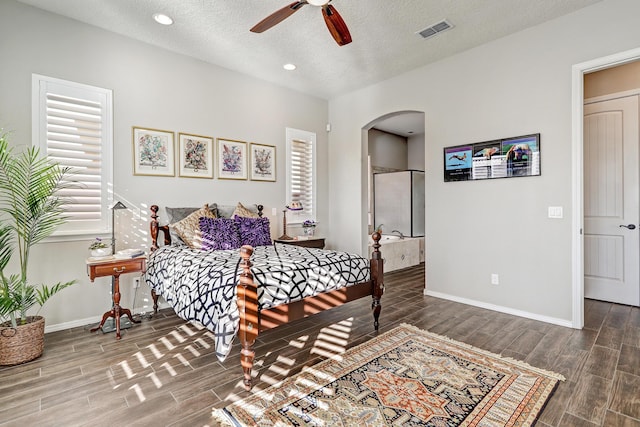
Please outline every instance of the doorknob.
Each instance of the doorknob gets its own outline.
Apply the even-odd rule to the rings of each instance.
[[[637,227],[633,224],[628,224],[630,225],[621,225],[618,227],[623,227],[628,229],[631,230],[633,230]]]

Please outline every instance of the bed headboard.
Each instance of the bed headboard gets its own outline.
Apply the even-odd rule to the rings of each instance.
[[[155,251],[158,247],[158,235],[161,231],[163,235],[163,245],[170,245],[172,242],[171,235],[169,231],[169,224],[164,225],[160,225],[158,220],[159,214],[158,216],[159,206],[157,205],[153,205],[150,207],[151,213],[150,229],[151,241],[151,251]],[[263,217],[263,212],[264,206],[260,204],[256,205],[257,209],[257,213],[259,217]]]

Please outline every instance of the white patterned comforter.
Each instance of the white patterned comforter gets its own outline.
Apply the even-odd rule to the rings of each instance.
[[[239,326],[239,315],[236,303],[236,286],[239,280],[239,250],[205,251],[191,249],[185,246],[163,246],[150,255],[146,275],[146,283],[170,304],[178,315],[185,320],[198,322],[213,332],[216,338],[216,354],[221,362],[227,357]],[[292,245],[278,244],[272,246],[256,246],[251,258],[254,280],[258,287],[259,308],[268,308],[302,299],[306,297],[369,280],[369,261],[361,256],[342,252],[300,247]]]

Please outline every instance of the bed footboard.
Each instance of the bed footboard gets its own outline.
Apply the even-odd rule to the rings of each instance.
[[[381,299],[384,290],[383,275],[383,261],[379,242],[381,235],[377,232],[372,235],[374,242],[372,255],[370,261],[370,277],[369,281],[310,297],[288,304],[260,311],[258,309],[257,288],[251,272],[251,257],[253,250],[251,246],[243,246],[240,251],[241,260],[240,265],[242,270],[237,288],[237,303],[240,317],[238,334],[241,344],[241,363],[244,375],[243,381],[245,389],[249,391],[252,386],[252,371],[255,354],[253,347],[259,332],[306,317],[321,311],[318,307],[323,307],[327,309],[367,296],[371,296],[375,331],[379,330],[379,318],[381,310]]]
[[[252,379],[251,375],[255,353],[253,347],[258,334],[259,327],[257,286],[253,280],[253,276],[250,270],[251,264],[250,258],[253,252],[253,247],[246,245],[241,247],[240,252],[241,257],[240,266],[241,270],[239,282],[237,289],[237,303],[240,317],[238,334],[241,344],[241,363],[244,374],[244,385],[246,390],[250,390],[252,385]]]
[[[381,246],[379,242],[381,238],[381,234],[375,231],[372,235],[372,239],[374,240],[373,247],[373,252],[370,261],[370,273],[373,286],[372,287],[372,307],[374,318],[374,327],[377,332],[379,328],[379,318],[381,310],[381,299],[384,289],[383,265],[384,263],[380,249]]]

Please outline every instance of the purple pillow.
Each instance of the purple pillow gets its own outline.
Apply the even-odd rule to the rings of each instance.
[[[202,243],[201,249],[206,250],[236,249],[241,247],[240,235],[234,219],[224,218],[219,218],[199,217],[199,226],[201,235]]]
[[[240,234],[241,245],[262,246],[272,245],[270,233],[270,228],[269,219],[265,217],[255,218],[242,217],[237,215],[234,216],[235,222]]]

